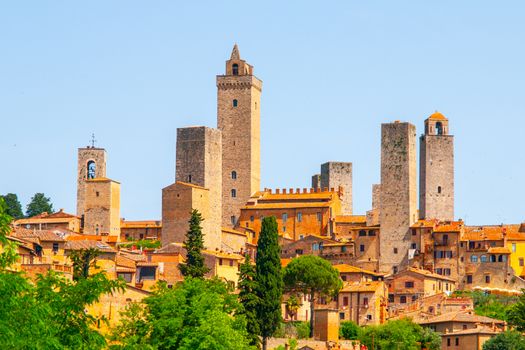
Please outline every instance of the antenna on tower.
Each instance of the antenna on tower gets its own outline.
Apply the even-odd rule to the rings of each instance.
[[[91,147],[94,148],[95,144],[95,143],[97,140],[95,139],[95,135],[96,134],[92,133],[91,143]]]

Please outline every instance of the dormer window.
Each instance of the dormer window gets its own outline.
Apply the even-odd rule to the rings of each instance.
[[[239,68],[238,64],[233,64],[232,67],[232,74],[234,75],[238,75],[239,73]]]

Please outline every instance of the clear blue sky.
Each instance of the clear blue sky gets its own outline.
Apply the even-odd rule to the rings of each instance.
[[[411,121],[421,134],[424,119],[437,109],[449,117],[456,144],[456,216],[474,224],[522,222],[525,218],[524,154],[525,110],[525,2],[521,1],[278,1],[272,2],[198,1],[5,1],[0,4],[0,154],[1,160],[0,193],[15,192],[25,205],[33,193],[42,192],[51,197],[55,207],[75,213],[77,148],[86,146],[93,131],[100,146],[108,150],[108,176],[122,183],[122,216],[128,219],[160,219],[161,189],[174,181],[176,128],[191,125],[216,126],[216,97],[215,76],[221,73],[235,41],[239,44],[241,56],[255,67],[255,74],[264,82],[262,103],[262,187],[309,187],[311,174],[318,172],[320,162],[331,160],[354,162],[354,212],[363,213],[371,206],[371,185],[380,181],[380,123],[396,120]]]

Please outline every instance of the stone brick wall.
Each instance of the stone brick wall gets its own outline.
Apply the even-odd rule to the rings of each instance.
[[[96,179],[86,181],[84,229],[84,234],[96,234],[100,235],[105,234],[120,236],[120,184],[110,179]]]
[[[381,228],[380,243],[380,264],[381,272],[388,273],[393,272],[395,266],[399,270],[408,263],[408,250],[410,246],[410,225],[416,221],[417,217],[416,164],[416,133],[415,126],[409,123],[394,122],[392,123],[382,124],[381,161],[380,221]]]
[[[319,188],[321,188],[321,174],[316,174],[311,177],[311,188],[315,189],[316,190]]]
[[[94,161],[96,166],[95,171],[95,178],[101,178],[106,177],[106,151],[102,148],[97,148],[87,147],[87,148],[78,148],[78,156],[77,160],[78,164],[77,179],[77,216],[81,217],[84,213],[85,207],[85,202],[86,182],[88,173],[87,168],[88,162]]]
[[[328,162],[321,165],[321,176],[320,178],[321,188],[333,188],[337,190],[340,186],[343,188],[342,203],[342,211],[343,215],[352,215],[353,210],[352,187],[352,162]]]
[[[236,222],[240,214],[240,209],[246,202],[252,194],[260,189],[260,99],[262,83],[259,79],[252,75],[244,75],[251,72],[251,68],[247,71],[241,70],[239,75],[217,75],[217,86],[218,90],[217,103],[218,128],[222,131],[222,180],[223,192],[222,224],[226,227],[232,227],[236,224],[232,223],[232,216]],[[227,62],[227,67],[234,63],[239,60],[231,60]],[[232,190],[236,190],[235,197],[232,196]],[[234,171],[236,176],[231,176]]]

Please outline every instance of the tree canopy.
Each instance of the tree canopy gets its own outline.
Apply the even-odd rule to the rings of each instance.
[[[493,338],[484,343],[483,350],[525,350],[525,337],[516,331],[507,331],[498,334]]]
[[[285,268],[283,274],[283,278],[285,286],[288,291],[294,291],[304,293],[310,297],[310,323],[311,335],[313,334],[314,322],[314,311],[315,301],[317,297],[322,297],[326,296],[335,297],[343,285],[338,272],[328,261],[320,257],[311,255],[306,255],[293,259]]]
[[[186,262],[179,265],[180,271],[185,277],[202,278],[209,272],[209,268],[205,266],[205,261],[201,251],[204,249],[204,242],[201,224],[203,220],[202,215],[195,209],[193,208],[189,222],[189,229],[186,235],[186,239],[184,242],[184,247],[186,250]]]
[[[240,265],[238,289],[239,289],[239,301],[242,307],[239,312],[240,315],[244,316],[247,324],[247,330],[251,345],[258,346],[260,342],[258,335],[259,335],[259,322],[257,318],[257,312],[258,298],[256,294],[256,285],[255,278],[256,272],[255,267],[251,262],[250,256],[246,254],[244,262]]]
[[[1,196],[4,200],[7,207],[6,210],[6,214],[10,216],[14,219],[19,219],[24,217],[23,211],[22,210],[22,206],[16,194],[10,193],[7,194],[3,196]]]
[[[40,214],[44,212],[53,213],[53,207],[51,201],[49,197],[45,197],[44,193],[36,193],[31,199],[30,203],[27,205],[26,212],[26,217],[32,217]]]
[[[511,325],[521,332],[525,332],[525,288],[516,303],[509,307],[507,311],[507,319],[510,325]]]
[[[278,242],[278,232],[276,219],[273,217],[265,217],[262,221],[262,226],[257,245],[256,268],[256,293],[258,298],[257,309],[257,315],[259,322],[259,329],[262,340],[262,348],[265,350],[267,338],[271,336],[279,326],[282,318],[281,313],[281,303],[283,288],[283,284],[281,272],[280,249]]]

